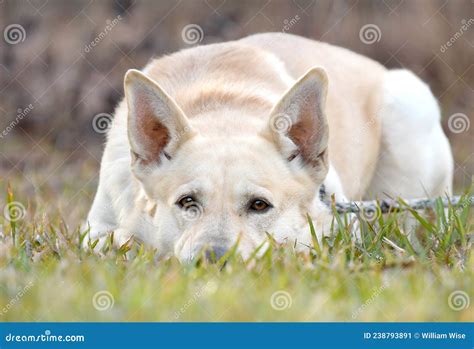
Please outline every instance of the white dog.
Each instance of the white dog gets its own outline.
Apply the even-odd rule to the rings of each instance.
[[[407,70],[388,70],[376,62],[345,49],[287,34],[268,33],[255,35],[236,41],[192,48],[152,61],[143,71],[129,70],[125,77],[125,100],[117,107],[103,156],[98,190],[88,217],[89,239],[102,239],[111,230],[123,240],[131,234],[156,247],[163,256],[176,255],[183,261],[193,259],[205,248],[219,258],[238,241],[238,249],[245,259],[271,234],[278,241],[291,241],[301,248],[311,244],[306,214],[311,216],[319,236],[329,233],[331,218],[330,209],[322,202],[319,193],[323,183],[327,195],[334,194],[337,200],[356,200],[388,196],[409,198],[451,194],[453,165],[450,147],[440,125],[440,110],[428,86]]]

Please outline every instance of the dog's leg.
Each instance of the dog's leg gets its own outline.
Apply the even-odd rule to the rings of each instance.
[[[377,166],[367,194],[367,198],[399,197],[404,198],[434,197],[452,194],[453,161],[450,146],[440,124],[440,111],[437,103],[428,86],[412,73],[405,70],[394,70],[387,73],[384,85],[384,100],[379,112],[382,122],[382,144]],[[414,217],[408,217],[408,225],[404,226],[408,233],[414,229]]]
[[[338,175],[334,167],[330,164],[328,173],[324,181],[324,185],[325,191],[324,195],[325,197],[323,201],[329,206],[333,195],[336,202],[349,202],[349,201],[344,192],[342,184]],[[353,213],[349,213],[348,216],[352,237],[357,241],[361,241],[360,229],[360,225],[357,218],[357,215]]]
[[[98,188],[91,208],[88,215],[84,230],[90,229],[84,240],[84,244],[86,247],[89,241],[93,242],[98,239],[99,241],[94,250],[99,250],[105,242],[108,234],[117,228],[117,221],[110,196],[109,196],[103,183],[99,182]]]

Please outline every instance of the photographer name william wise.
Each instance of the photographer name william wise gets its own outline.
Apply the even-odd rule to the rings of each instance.
[[[462,339],[460,340],[466,339],[466,335],[465,333],[453,332],[444,333],[434,332],[422,332],[420,338],[423,339]]]

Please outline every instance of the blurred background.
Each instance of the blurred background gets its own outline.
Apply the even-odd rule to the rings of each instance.
[[[458,193],[471,184],[474,171],[474,155],[473,94],[474,80],[473,53],[474,37],[473,0],[382,1],[280,0],[212,0],[150,1],[116,0],[94,1],[20,0],[16,1],[0,0],[0,165],[0,186],[6,186],[8,180],[20,195],[28,200],[28,205],[40,205],[59,210],[64,215],[79,217],[85,213],[94,193],[107,120],[111,118],[115,106],[123,96],[122,81],[126,69],[143,67],[151,58],[195,45],[237,39],[257,32],[280,31],[296,34],[342,46],[373,58],[390,68],[406,68],[413,71],[430,85],[442,108],[443,125],[452,145],[455,158],[455,188]]]

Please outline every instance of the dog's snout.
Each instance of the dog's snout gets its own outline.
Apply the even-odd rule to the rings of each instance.
[[[205,256],[208,262],[214,263],[218,261],[226,254],[228,250],[226,248],[218,246],[214,246],[216,247],[211,247],[205,250]]]

